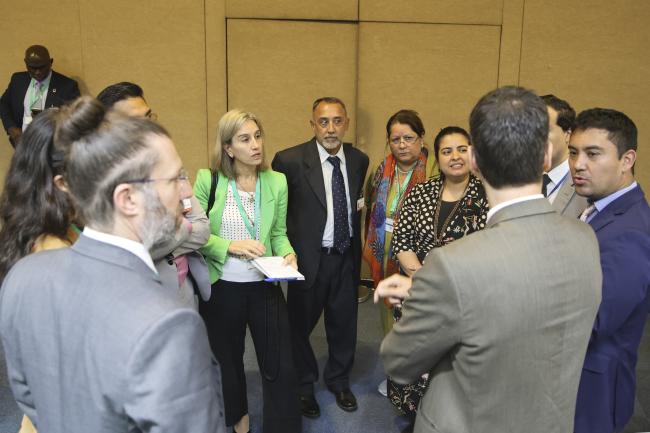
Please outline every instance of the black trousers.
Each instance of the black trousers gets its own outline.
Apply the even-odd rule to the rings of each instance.
[[[301,395],[314,394],[314,382],[318,381],[319,373],[318,364],[310,343],[310,336],[323,311],[329,354],[323,373],[324,382],[329,389],[335,392],[349,388],[349,374],[353,364],[356,347],[357,331],[358,295],[354,280],[353,255],[349,249],[342,255],[321,253],[318,273],[313,287],[306,287],[300,282],[289,282],[288,297],[289,320],[292,328],[292,338],[294,359],[298,373],[299,391]]]
[[[211,347],[215,356],[221,364],[226,425],[231,426],[238,422],[248,411],[246,391],[246,381],[243,362],[247,324],[250,330],[256,353],[263,384],[263,433],[290,432],[300,433],[302,421],[298,397],[297,380],[291,350],[290,333],[285,300],[280,287],[262,281],[241,283],[224,281],[219,280],[212,285],[212,293],[209,302],[200,302],[199,311],[206,324]]]

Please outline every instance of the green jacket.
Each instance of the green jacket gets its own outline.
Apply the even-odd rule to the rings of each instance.
[[[266,248],[266,255],[284,256],[294,252],[286,234],[286,217],[288,198],[288,190],[285,175],[268,169],[259,173],[261,202],[260,207],[261,224],[260,231],[260,241]],[[219,172],[213,207],[208,216],[210,223],[211,233],[208,241],[200,250],[205,257],[209,268],[211,283],[215,282],[220,278],[223,266],[228,256],[227,252],[231,240],[219,237],[221,222],[225,204],[229,179]],[[199,169],[193,189],[196,197],[205,211],[208,205],[211,183],[211,172],[207,169]]]

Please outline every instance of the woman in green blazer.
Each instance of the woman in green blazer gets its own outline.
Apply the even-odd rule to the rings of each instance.
[[[260,256],[283,256],[287,264],[297,268],[297,258],[286,235],[286,217],[288,190],[285,176],[266,168],[263,149],[263,130],[260,121],[251,113],[233,109],[222,117],[219,123],[212,170],[199,170],[194,187],[194,194],[208,214],[211,230],[209,241],[201,250],[208,264],[212,285],[211,300],[200,303],[199,310],[206,324],[212,350],[221,364],[226,422],[236,432],[250,431],[243,360],[246,325],[250,329],[263,382],[263,429],[265,433],[302,431],[296,378],[292,357],[286,303],[280,287],[264,281],[264,275],[251,265],[250,260]],[[211,195],[213,173],[217,174],[213,201]],[[207,210],[209,202],[213,202],[211,209]]]

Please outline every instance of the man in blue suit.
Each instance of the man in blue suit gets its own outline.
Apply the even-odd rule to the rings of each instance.
[[[635,370],[638,348],[648,313],[650,278],[650,209],[640,187],[634,179],[637,143],[637,129],[632,120],[623,113],[614,110],[597,108],[581,112],[570,140],[570,168],[577,193],[587,198],[590,204],[580,217],[592,226],[598,238],[603,276],[602,300],[595,322],[586,355],[579,387],[574,428],[576,433],[608,433],[621,431],[633,413],[635,396]]]

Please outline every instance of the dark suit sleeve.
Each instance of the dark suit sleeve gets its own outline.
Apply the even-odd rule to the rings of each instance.
[[[617,331],[625,322],[630,315],[645,301],[648,294],[648,281],[650,281],[650,239],[647,234],[636,231],[629,231],[623,233],[613,240],[605,243],[601,243],[601,263],[603,278],[602,300],[597,315],[593,330],[593,337],[598,338],[608,337]]]
[[[143,432],[157,433],[170,432],[225,432],[225,424],[223,414],[223,398],[221,392],[221,377],[217,364],[213,361],[204,324],[196,312],[188,309],[181,309],[169,313],[153,325],[141,336],[129,359],[127,383],[129,396],[125,404],[126,413]]]
[[[4,127],[6,131],[12,127],[17,127],[17,126],[13,118],[11,107],[11,101],[13,89],[13,84],[14,78],[13,76],[7,88],[3,94],[0,98],[0,117],[2,121]]]
[[[277,171],[282,173],[286,175],[286,166],[285,168],[283,161],[282,163],[282,158],[279,152],[277,153],[276,153],[272,161],[271,166],[274,171]]]
[[[73,79],[72,89],[71,89],[69,101],[74,100],[80,97],[81,96],[77,81],[74,81]]]
[[[431,251],[424,267],[415,274],[409,298],[404,302],[402,319],[394,325],[393,329],[382,342],[380,351],[387,374],[398,383],[412,383],[423,374],[430,371],[461,339],[461,329],[462,325],[460,299],[457,286],[443,248],[438,248]]]

